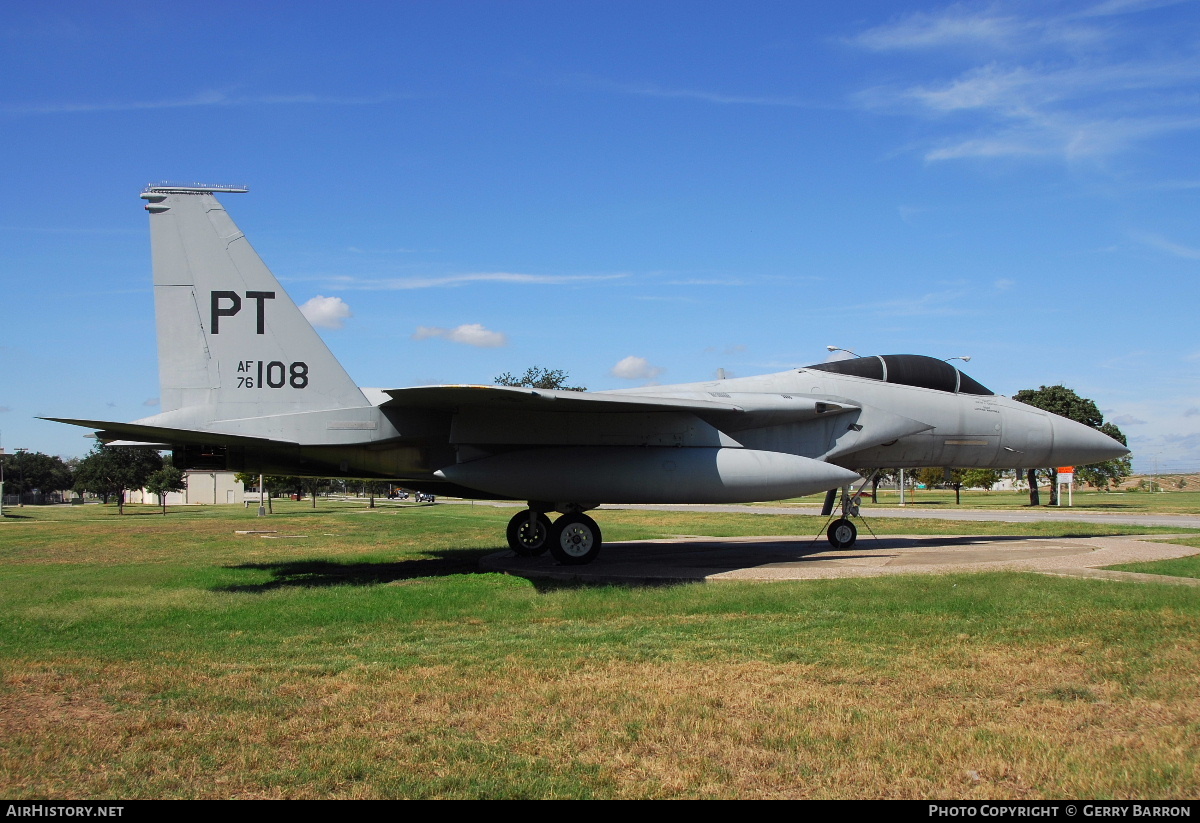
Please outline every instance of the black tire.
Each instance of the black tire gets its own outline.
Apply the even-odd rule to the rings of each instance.
[[[534,522],[534,527],[531,531],[528,510],[523,510],[513,517],[508,524],[506,534],[508,545],[517,554],[523,556],[537,556],[543,554],[549,547],[548,539],[552,525],[548,517],[543,513],[538,513]]]
[[[857,537],[857,530],[853,522],[845,518],[840,518],[831,524],[827,532],[828,542],[836,549],[849,548],[854,545]]]
[[[590,563],[598,556],[602,543],[602,536],[599,526],[589,517],[580,513],[566,514],[557,519],[551,527],[548,541],[551,554],[561,565],[582,565]]]

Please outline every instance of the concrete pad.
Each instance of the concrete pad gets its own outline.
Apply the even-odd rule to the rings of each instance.
[[[1160,560],[1200,554],[1200,549],[1153,541],[1147,536],[1059,538],[987,536],[882,536],[875,538],[861,536],[853,549],[832,550],[824,538],[815,539],[810,536],[721,538],[693,536],[654,540],[605,543],[597,560],[586,566],[559,566],[549,554],[529,559],[504,550],[481,559],[482,568],[526,577],[600,583],[646,584],[693,581],[752,580],[798,580],[902,574],[1013,570],[1149,582],[1175,582],[1188,579],[1115,572],[1095,573],[1097,568],[1116,564]]]

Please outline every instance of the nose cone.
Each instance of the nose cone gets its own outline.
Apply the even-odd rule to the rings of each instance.
[[[1051,462],[1055,465],[1087,465],[1125,456],[1130,453],[1128,448],[1113,438],[1086,425],[1055,415],[1050,415],[1052,434]]]

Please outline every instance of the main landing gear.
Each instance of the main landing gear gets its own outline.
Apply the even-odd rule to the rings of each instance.
[[[598,556],[602,543],[602,533],[596,522],[581,511],[571,511],[562,515],[552,522],[543,510],[532,507],[515,515],[509,522],[506,533],[509,547],[520,556],[539,556],[548,550],[557,562],[563,565],[583,565],[591,562]]]

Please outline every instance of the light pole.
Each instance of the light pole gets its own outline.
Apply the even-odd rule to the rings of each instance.
[[[843,351],[851,355],[856,358],[861,357],[856,353],[847,349],[830,345],[826,347],[829,352]]]

